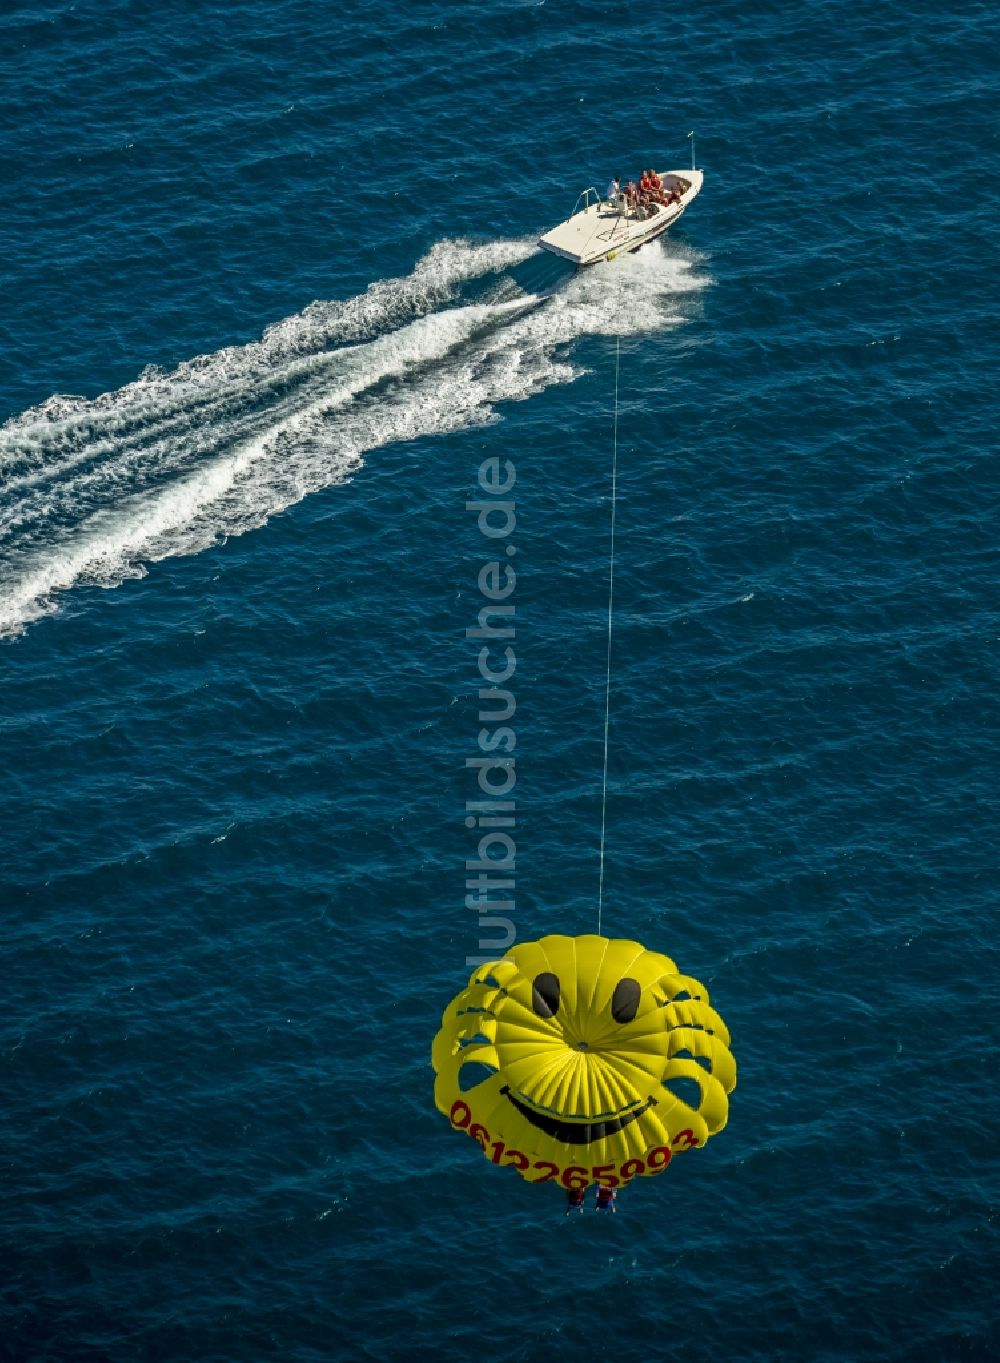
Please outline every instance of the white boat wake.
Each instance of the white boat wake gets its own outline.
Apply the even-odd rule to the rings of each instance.
[[[348,478],[368,453],[386,444],[496,421],[496,403],[526,398],[581,372],[559,349],[582,335],[652,333],[684,318],[677,298],[707,284],[690,254],[656,248],[573,277],[549,297],[528,294],[503,272],[535,254],[534,242],[519,239],[480,244],[451,240],[437,243],[407,277],[377,281],[363,295],[341,302],[319,302],[268,329],[259,341],[196,358],[167,373],[151,369],[126,387],[91,400],[57,395],[0,427],[0,637],[20,634],[29,622],[56,609],[57,595],[81,583],[112,587],[168,556],[190,554],[252,529],[312,493]],[[461,287],[494,274],[498,279],[482,301],[459,302]]]

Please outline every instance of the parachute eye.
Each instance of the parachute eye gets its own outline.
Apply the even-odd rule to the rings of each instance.
[[[538,1017],[547,1018],[554,1016],[558,1010],[560,999],[560,985],[558,977],[552,972],[542,972],[535,977],[532,984],[532,1007]]]
[[[623,1024],[633,1021],[636,1015],[641,997],[641,986],[637,980],[627,977],[620,980],[616,986],[611,1001],[611,1010],[613,1018],[618,1024]]]

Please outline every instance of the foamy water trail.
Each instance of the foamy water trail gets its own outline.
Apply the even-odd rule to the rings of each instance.
[[[536,250],[530,241],[438,242],[406,278],[376,281],[363,295],[341,302],[320,302],[268,329],[259,341],[197,358],[168,373],[149,369],[127,387],[94,399],[55,396],[0,427],[0,636],[18,634],[29,621],[54,610],[59,593],[81,583],[114,586],[167,556],[199,552],[222,539],[255,528],[307,495],[349,477],[367,453],[389,443],[481,425],[497,419],[496,404],[529,397],[580,372],[560,349],[581,335],[656,331],[681,319],[676,297],[708,282],[681,253],[657,248],[577,274],[550,297],[526,294],[506,275],[483,302],[456,302],[461,286],[522,262]]]

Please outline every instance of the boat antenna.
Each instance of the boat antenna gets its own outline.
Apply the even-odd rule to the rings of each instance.
[[[606,705],[605,709],[602,796],[600,844],[599,893],[598,908],[597,933],[601,934],[604,875],[607,783],[608,763],[612,628],[613,604],[614,558],[616,502],[619,374],[620,366],[620,333],[616,338],[615,389],[614,411],[611,516],[611,534],[609,564],[609,585],[607,633]]]
[[[695,132],[693,130],[688,133],[687,137],[691,141],[692,171],[696,170],[695,153]]]

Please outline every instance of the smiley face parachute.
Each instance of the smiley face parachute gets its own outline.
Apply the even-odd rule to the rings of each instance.
[[[472,1137],[494,1164],[513,1167],[531,1182],[557,1181],[567,1188],[583,1188],[593,1181],[612,1187],[665,1170],[675,1152],[699,1146],[724,1127],[736,1074],[728,1030],[699,982],[680,973],[673,961],[632,941],[589,935],[579,937],[551,936],[512,947],[503,958],[478,968],[447,1009],[432,1047],[436,1105],[456,1129]]]

